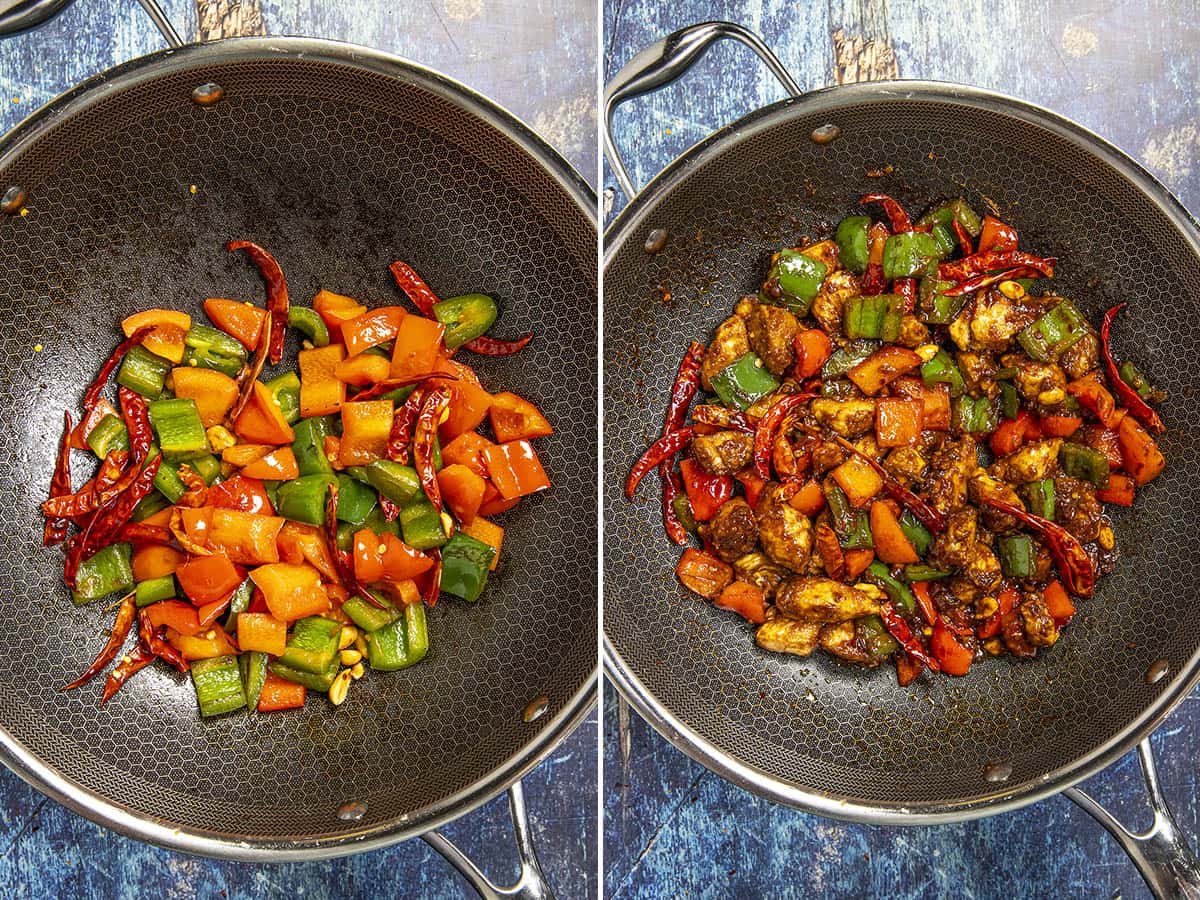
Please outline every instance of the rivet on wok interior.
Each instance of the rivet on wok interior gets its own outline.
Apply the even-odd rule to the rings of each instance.
[[[543,694],[531,700],[522,713],[522,720],[526,723],[532,723],[541,717],[547,711],[549,704],[549,698]]]
[[[1008,763],[991,763],[984,767],[984,777],[986,781],[995,783],[1007,781],[1012,773],[1012,765]]]
[[[339,806],[336,812],[338,818],[345,821],[357,821],[363,818],[367,810],[366,803],[359,801],[352,801]]]
[[[191,99],[197,104],[203,106],[210,106],[214,105],[222,100],[224,96],[224,90],[220,85],[213,82],[207,82],[194,88],[191,94]]]
[[[1164,659],[1159,659],[1152,663],[1147,670],[1145,674],[1145,679],[1148,684],[1155,684],[1163,678],[1170,670],[1170,665],[1168,661]]]
[[[27,193],[23,188],[18,185],[11,185],[4,193],[0,200],[0,212],[10,215],[15,215],[23,208],[27,197]]]
[[[665,248],[669,235],[667,229],[655,228],[648,235],[644,245],[644,248],[647,253],[656,254]]]
[[[825,144],[830,143],[835,140],[840,136],[840,128],[834,124],[828,123],[815,128],[810,134],[810,139],[814,142],[820,144]]]

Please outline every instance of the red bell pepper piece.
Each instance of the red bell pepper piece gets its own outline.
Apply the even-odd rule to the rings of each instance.
[[[1075,606],[1060,582],[1054,581],[1047,585],[1043,592],[1043,597],[1047,610],[1057,626],[1061,627],[1067,624],[1075,613]]]
[[[1074,434],[1082,425],[1082,418],[1068,415],[1049,415],[1039,417],[1039,426],[1044,436],[1049,438],[1058,437],[1068,437]]]
[[[960,282],[942,292],[945,296],[959,296],[981,290],[1002,281],[1026,278],[1035,278],[1042,274],[1039,270],[1025,266],[1021,266],[997,273],[991,274],[981,274]]]
[[[733,475],[743,486],[746,501],[752,508],[756,508],[760,496],[767,483],[766,479],[759,477],[752,464]]]
[[[1016,451],[1028,440],[1036,440],[1041,438],[1042,434],[1037,421],[1028,411],[1021,409],[1015,419],[1002,421],[990,438],[990,448],[995,456],[1000,457]]]
[[[974,252],[971,237],[962,224],[956,217],[952,222],[952,226],[963,256],[971,256]]]
[[[693,459],[683,459],[680,464],[684,487],[695,519],[699,522],[711,520],[719,508],[732,497],[733,487],[733,478],[728,475],[715,476],[707,473]]]
[[[933,625],[939,620],[940,616],[932,599],[929,582],[914,582],[909,586],[922,613],[928,624]]]
[[[933,630],[930,640],[930,648],[934,659],[936,659],[943,673],[954,676],[962,676],[968,673],[974,657],[973,651],[961,643],[943,619],[939,617],[933,626]]]
[[[207,495],[207,503],[215,507],[268,516],[274,515],[274,510],[262,480],[245,476],[239,473],[209,488]]]
[[[1127,476],[1114,473],[1109,475],[1109,481],[1105,487],[1096,491],[1096,497],[1103,502],[1129,507],[1133,505],[1136,490],[1134,480]]]
[[[1103,319],[1100,336],[1100,347],[1109,381],[1123,404],[1137,419],[1153,431],[1161,433],[1165,430],[1165,425],[1154,409],[1130,386],[1121,378],[1117,365],[1111,352],[1110,339],[1111,325],[1116,316],[1127,304],[1123,302],[1108,309]]]
[[[988,639],[996,636],[1000,633],[1003,616],[1011,612],[1019,598],[1017,590],[1010,586],[1005,586],[998,596],[998,609],[979,627],[977,634],[980,639]]]
[[[982,224],[978,250],[982,252],[993,250],[1003,251],[1016,250],[1018,245],[1018,234],[1016,229],[993,216],[989,214],[984,217]]]
[[[196,557],[181,565],[174,574],[182,590],[195,606],[200,607],[226,598],[242,584],[246,576],[227,556],[220,552],[207,556]]]
[[[227,251],[245,250],[252,261],[258,269],[266,285],[267,291],[267,307],[271,323],[269,330],[264,329],[268,337],[269,358],[272,364],[278,364],[282,358],[288,320],[289,304],[288,288],[281,268],[275,258],[267,251],[255,243],[247,240],[236,240],[229,242],[226,246]]]

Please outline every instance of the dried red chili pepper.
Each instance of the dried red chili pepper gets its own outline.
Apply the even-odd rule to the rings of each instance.
[[[898,201],[888,195],[880,193],[869,193],[859,199],[860,204],[878,203],[882,205],[890,221],[892,231],[897,234],[914,230],[910,218]]]
[[[103,670],[117,655],[129,634],[136,612],[136,606],[133,592],[122,599],[109,637],[104,647],[84,672],[75,680],[61,688],[62,691],[70,690],[84,685]]]
[[[82,540],[74,551],[75,559],[74,564],[76,572],[79,563],[113,541],[127,522],[137,504],[154,489],[154,479],[162,461],[161,455],[152,460],[135,478],[130,486],[97,512],[82,535]],[[74,588],[74,577],[66,583]],[[69,549],[68,559],[74,554]]]
[[[263,323],[259,344],[252,363],[249,367],[244,366],[238,376],[239,388],[239,396],[236,402],[226,417],[226,421],[230,423],[235,422],[244,410],[253,394],[254,386],[265,365],[269,352],[269,347],[274,327],[272,317],[267,317]]]
[[[913,312],[916,303],[917,295],[917,279],[908,277],[906,278],[895,278],[893,284],[893,293],[894,293],[904,298],[904,312],[909,313]]]
[[[260,336],[260,343],[268,345],[269,357],[272,364],[278,364],[282,359],[288,319],[289,299],[287,284],[281,268],[276,259],[267,251],[256,243],[245,240],[238,240],[227,243],[226,247],[227,251],[245,250],[252,261],[258,269],[267,287],[267,306],[271,327]]]
[[[189,671],[190,667],[188,662],[176,648],[169,644],[152,624],[145,610],[141,610],[138,615],[139,627],[139,639],[142,646],[174,667],[179,671],[185,673]],[[165,626],[161,626],[161,631],[165,633]]]
[[[462,345],[466,349],[477,354],[486,356],[497,357],[512,355],[519,352],[527,346],[536,334],[529,332],[516,339],[509,340],[496,338],[486,335],[482,335],[469,341]]]
[[[959,296],[981,290],[1002,281],[1038,277],[1042,274],[1039,270],[1028,267],[1018,267],[997,273],[980,275],[958,283],[942,292],[945,296]]]
[[[141,328],[136,331],[117,346],[103,364],[92,382],[85,391],[82,402],[82,406],[85,418],[100,399],[100,395],[113,371],[119,366],[128,350],[137,345],[153,330],[155,326],[149,325]]]
[[[400,507],[395,502],[381,494],[379,497],[379,503],[381,511],[384,515],[385,521],[392,522],[397,519],[400,511]]]
[[[1057,259],[1053,257],[1043,258],[1022,251],[993,249],[975,253],[958,260],[941,263],[938,267],[938,277],[945,280],[960,281],[1000,269],[1016,267],[1024,267],[1033,269],[1046,277],[1052,277]]]
[[[735,412],[721,406],[706,404],[695,407],[692,411],[692,418],[697,423],[717,426],[717,427],[749,433],[754,433],[756,429],[743,412]]]
[[[425,552],[434,559],[434,565],[429,574],[429,580],[422,598],[426,605],[431,608],[435,607],[440,595],[440,587],[442,575],[442,561],[440,549],[435,548]]]
[[[1090,558],[1078,540],[1062,526],[1012,505],[991,497],[984,497],[983,502],[995,509],[1016,519],[1035,531],[1048,548],[1069,591],[1077,596],[1090,597],[1094,590],[1094,572]]]
[[[326,528],[329,553],[339,578],[348,591],[360,597],[373,606],[379,609],[388,609],[387,605],[381,602],[359,582],[354,572],[352,559],[350,553],[341,549],[337,544],[336,537],[338,524],[337,511],[339,488],[336,481],[329,485],[326,506]]]
[[[122,418],[128,432],[130,463],[132,467],[137,468],[143,464],[149,453],[153,438],[146,400],[139,394],[122,386],[119,390],[119,396]]]
[[[136,479],[138,470],[148,454],[150,443],[150,426],[144,398],[122,387],[122,413],[129,435],[131,451],[111,451],[102,464],[97,476],[75,493],[50,498],[42,504],[43,513],[48,516],[60,516],[77,519],[108,504]]]
[[[770,467],[775,434],[787,416],[797,407],[813,398],[812,394],[800,393],[786,396],[772,404],[765,415],[759,422],[755,431],[753,450],[753,460],[756,473],[761,479],[770,480]]]
[[[398,388],[426,381],[438,380],[453,381],[460,380],[457,376],[441,372],[435,373],[422,374],[395,379],[389,379],[375,384],[353,395],[353,401],[359,402],[377,398],[382,395]]]
[[[883,275],[882,265],[873,263],[868,265],[867,269],[861,281],[861,292],[863,296],[874,296],[882,294],[886,286],[886,280]]]
[[[971,238],[962,223],[956,218],[952,220],[952,226],[961,249],[961,252],[964,257],[970,257],[974,252]]]
[[[50,484],[49,499],[73,494],[70,460],[72,420],[69,412],[64,411],[64,430],[60,443],[55,465]],[[69,518],[62,516],[47,517],[44,527],[43,543],[46,547],[58,544],[66,539],[69,526]]]
[[[441,388],[435,388],[426,394],[421,404],[414,428],[413,439],[413,460],[422,488],[433,507],[440,513],[443,507],[439,484],[437,480],[433,456],[433,448],[442,414],[447,410],[449,403],[449,393]]]
[[[666,459],[670,458],[690,444],[694,436],[694,429],[689,426],[680,429],[655,441],[635,463],[626,482],[626,494],[631,500],[638,485],[647,474],[661,464]]]
[[[663,430],[663,436],[682,428],[690,406],[698,390],[701,366],[705,352],[705,345],[692,341],[680,363],[672,389]],[[678,496],[681,484],[673,472],[673,456],[660,463],[660,475],[662,479],[662,507],[664,527],[670,539],[681,547],[687,543],[687,532],[679,520],[674,508],[674,500]]]
[[[387,444],[388,458],[393,461],[407,464],[409,457],[409,447],[412,441],[413,430],[424,398],[424,391],[419,386],[394,413],[392,424]]]
[[[880,615],[888,632],[892,635],[908,655],[923,663],[933,671],[940,671],[940,665],[937,660],[930,656],[920,642],[912,632],[907,622],[896,610],[890,601],[885,601],[880,604]]]
[[[673,466],[664,463],[662,473],[662,507],[664,528],[669,538],[680,547],[688,544],[688,534],[675,512],[674,503],[682,488],[679,477]]]
[[[1108,309],[1105,313],[1100,332],[1100,346],[1108,378],[1123,404],[1135,418],[1152,430],[1160,433],[1165,431],[1165,426],[1155,410],[1121,377],[1116,363],[1111,351],[1110,338],[1111,326],[1116,316],[1128,303],[1122,302]]]
[[[401,261],[394,261],[389,267],[397,286],[403,291],[423,315],[430,318],[434,317],[433,307],[440,300],[417,273],[408,264]]]
[[[152,543],[182,549],[169,527],[162,525],[152,525],[144,523],[127,523],[122,526],[117,537],[118,541],[140,544]]]
[[[185,463],[179,466],[177,472],[178,476],[183,483],[186,489],[175,505],[180,507],[197,508],[206,506],[208,497],[208,487],[203,478]]]
[[[135,650],[123,657],[121,661],[107,676],[100,702],[101,707],[120,690],[132,675],[151,663],[156,657],[152,651],[139,643]]]

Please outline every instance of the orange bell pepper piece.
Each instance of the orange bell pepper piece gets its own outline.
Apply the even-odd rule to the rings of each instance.
[[[341,339],[343,323],[367,312],[367,308],[356,301],[352,298],[322,289],[315,295],[312,307],[320,316],[330,330],[332,340],[337,341]]]
[[[187,635],[180,633],[172,634],[168,631],[168,642],[178,650],[183,658],[190,661],[234,654],[239,651],[222,628],[210,628],[201,635]]]
[[[457,464],[463,465],[482,477],[487,478],[487,468],[481,454],[486,448],[495,446],[494,442],[473,431],[469,431],[461,434],[442,447],[443,464],[447,466]]]
[[[261,712],[280,711],[304,707],[306,695],[306,690],[305,686],[281,678],[269,672],[259,695],[257,710]]]
[[[179,566],[174,574],[183,592],[194,605],[201,606],[220,600],[233,593],[245,578],[228,556],[220,552],[207,556],[196,557]]]
[[[1155,441],[1146,430],[1129,415],[1125,415],[1117,427],[1118,441],[1125,471],[1130,475],[1138,486],[1144,485],[1158,476],[1165,467],[1165,460]]]
[[[484,518],[477,515],[471,522],[462,524],[460,530],[464,533],[494,548],[495,552],[489,570],[495,571],[499,561],[504,532],[503,528]]]
[[[270,391],[262,382],[256,381],[253,386],[253,395],[234,424],[234,429],[238,435],[248,442],[280,445],[293,443],[294,433]]]
[[[165,626],[183,635],[194,635],[200,631],[198,612],[195,607],[189,603],[179,600],[171,599],[157,602],[145,608],[146,613],[149,621],[154,628]]]
[[[265,319],[267,314],[266,310],[248,303],[225,299],[211,298],[204,301],[205,312],[216,327],[237,340],[249,351],[253,351],[257,348]]]
[[[924,404],[922,400],[908,400],[897,398],[883,398],[878,401],[876,407],[876,433],[878,446],[890,448],[914,444],[920,439]]]
[[[237,444],[222,451],[221,455],[224,462],[236,467],[245,467],[273,452],[276,448],[272,445],[266,444]]]
[[[218,371],[196,367],[183,366],[172,369],[172,383],[176,397],[183,399],[192,399],[195,403],[203,425],[207,428],[222,424],[238,397],[238,386],[234,379]]]
[[[249,565],[278,562],[279,558],[277,537],[285,522],[281,517],[261,515],[237,510],[220,508],[212,510],[212,526],[208,541],[208,546],[227,555],[234,562]]]
[[[241,473],[244,477],[278,481],[291,480],[299,477],[298,463],[291,447],[280,447],[254,461],[243,468]]]
[[[287,622],[275,619],[271,614],[242,612],[237,615],[237,639],[239,648],[243,651],[256,651],[278,656],[282,655],[286,650],[287,630]]]
[[[397,306],[388,306],[375,309],[342,322],[342,336],[348,355],[353,357],[372,347],[395,338],[406,314],[405,308]]]
[[[442,498],[459,521],[464,524],[470,523],[476,516],[482,501],[486,486],[486,480],[463,464],[453,464],[444,467],[436,475]]]
[[[798,331],[794,337],[795,365],[793,374],[797,381],[816,376],[832,353],[832,342],[824,330],[817,328]]]
[[[445,328],[441,323],[415,315],[406,315],[402,322],[396,336],[391,367],[391,378],[402,378],[426,374],[432,372],[443,347],[443,340]]]
[[[310,525],[286,520],[277,538],[280,561],[296,564],[307,563],[316,568],[327,582],[337,581],[339,577],[322,530]]]
[[[488,414],[493,404],[493,397],[479,386],[466,381],[453,381],[444,384],[450,395],[447,420],[439,426],[439,437],[443,445],[464,433],[473,432]]]
[[[814,517],[819,514],[826,504],[826,499],[820,484],[814,480],[810,480],[803,485],[788,501],[791,506],[809,517]]]
[[[275,618],[288,622],[327,611],[330,607],[329,599],[320,581],[320,573],[312,566],[301,564],[273,563],[253,569],[249,576],[262,592],[269,611]]]
[[[365,527],[354,534],[354,566],[355,576],[360,582],[369,583],[384,581],[398,582],[413,578],[429,570],[434,562],[432,558],[406,544],[397,537],[389,533],[378,535]]]
[[[845,462],[835,468],[830,475],[846,494],[852,506],[861,507],[879,493],[883,485],[882,479],[875,470],[857,455],[851,455]]]
[[[336,379],[348,385],[363,386],[386,380],[389,376],[391,365],[389,359],[373,354],[365,354],[356,356],[351,356],[340,362],[335,366],[333,374]]]
[[[755,585],[738,581],[733,581],[724,588],[714,602],[717,607],[734,611],[750,622],[760,624],[765,622],[765,598],[762,590]]]
[[[868,567],[874,559],[875,553],[871,547],[863,549],[849,550],[844,551],[845,569],[845,577],[849,580],[857,579]]]
[[[344,466],[366,465],[373,461],[387,457],[387,444],[392,425],[394,406],[392,400],[377,400],[362,402],[347,402],[341,406],[342,432],[338,453],[339,462]]]
[[[298,358],[301,383],[300,396],[300,410],[303,417],[309,417],[337,413],[346,397],[346,384],[338,379],[334,373],[337,366],[345,357],[345,349],[341,344],[331,343],[325,347],[299,351]]]
[[[213,485],[208,492],[208,504],[216,508],[238,511],[266,516],[271,516],[274,512],[270,497],[262,481],[239,474],[235,474]]]
[[[477,515],[482,516],[494,516],[514,508],[520,501],[520,498],[507,499],[502,496],[490,479],[486,482],[485,491]]]
[[[135,581],[140,582],[173,574],[176,570],[187,558],[186,554],[171,547],[158,544],[145,544],[135,548],[132,555],[132,570]]]
[[[496,445],[481,451],[493,484],[504,499],[511,500],[549,488],[550,482],[531,444],[525,439]]]
[[[122,329],[126,337],[130,337],[142,327],[153,326],[154,330],[147,334],[141,342],[145,349],[174,363],[182,362],[185,350],[184,338],[191,325],[191,317],[187,314],[176,310],[160,309],[151,309],[130,316],[122,321]]]
[[[1067,384],[1067,393],[1076,398],[1080,404],[1092,412],[1106,427],[1113,428],[1117,426],[1117,413],[1115,401],[1108,389],[1100,380],[1098,371],[1094,371],[1081,378]]]
[[[901,528],[895,514],[889,505],[882,501],[874,501],[870,508],[870,524],[876,554],[880,560],[891,565],[919,563],[919,557],[911,543]]]
[[[547,419],[533,403],[511,392],[501,392],[492,396],[492,406],[490,410],[491,422],[497,441],[502,442],[553,435],[553,429]]]
[[[183,526],[186,534],[190,541],[199,546],[206,546],[211,532],[213,507],[188,508],[180,509]]]
[[[330,435],[325,437],[323,444],[324,453],[331,466],[336,470],[344,469],[345,465],[340,460],[340,452],[341,438],[335,435]]]

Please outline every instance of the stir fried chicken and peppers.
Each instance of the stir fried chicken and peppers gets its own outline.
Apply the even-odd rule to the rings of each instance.
[[[552,426],[533,404],[512,392],[490,393],[456,353],[461,348],[490,357],[514,354],[530,343],[531,333],[511,342],[486,336],[498,313],[493,298],[476,294],[440,300],[409,265],[396,261],[390,271],[419,314],[399,306],[365,307],[352,298],[321,290],[309,309],[291,305],[283,272],[271,254],[249,241],[234,241],[226,249],[246,252],[267,284],[266,308],[222,298],[204,301],[211,328],[176,310],[150,309],[122,321],[124,336],[84,394],[80,425],[67,413],[45,513],[44,544],[65,544],[64,579],[77,605],[120,594],[111,635],[94,662],[65,689],[79,688],[120,658],[107,676],[100,703],[108,701],[132,675],[158,658],[192,677],[200,712],[207,717],[249,707],[262,712],[303,707],[307,690],[321,690],[337,706],[367,667],[385,672],[406,668],[425,658],[430,641],[425,612],[444,593],[475,602],[498,563],[504,529],[490,518],[551,485],[530,440],[552,434]],[[303,338],[296,372],[265,377],[264,366],[282,363],[289,328]],[[71,483],[74,450],[89,451],[101,462],[95,476],[78,487]],[[113,375],[118,387],[116,408],[102,394]],[[494,441],[477,431],[488,418]]]
[[[851,663],[873,667],[893,658],[903,685],[927,669],[961,677],[981,655],[1030,657],[1054,643],[1098,578],[1113,569],[1118,551],[1104,504],[1127,505],[1166,465],[1153,436],[1165,428],[1154,407],[1166,398],[1129,360],[1118,365],[1109,347],[1109,332],[1124,303],[1107,310],[1098,334],[1071,300],[1051,292],[1032,294],[1033,280],[1053,278],[1056,261],[1020,250],[1016,229],[994,217],[981,218],[961,199],[938,205],[914,223],[898,202],[883,194],[862,197],[864,208],[882,208],[883,221],[852,214],[839,224],[834,238],[776,252],[758,297],[743,297],[707,347],[693,342],[679,367],[661,437],[635,464],[625,487],[630,499],[645,476],[656,469],[662,484],[663,518],[668,537],[683,547],[696,532],[704,549],[686,548],[676,572],[686,588],[757,625],[756,642],[767,650],[808,657],[818,647]]]

